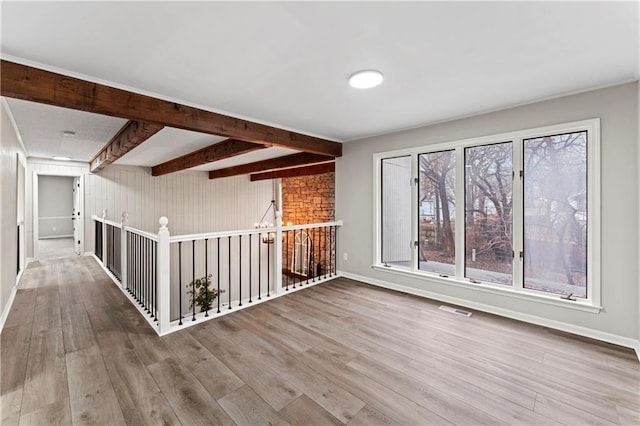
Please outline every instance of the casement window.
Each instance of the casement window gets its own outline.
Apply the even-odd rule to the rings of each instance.
[[[599,119],[588,120],[379,154],[374,155],[374,175],[376,191],[374,268],[415,276],[453,285],[596,312],[600,309],[599,202]]]

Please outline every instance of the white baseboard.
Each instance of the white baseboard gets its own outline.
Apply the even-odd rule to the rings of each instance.
[[[640,362],[640,340],[633,339],[601,331],[583,327],[572,324],[536,316],[522,313],[502,308],[471,301],[402,285],[346,272],[339,272],[343,277],[381,287],[456,305],[521,321],[602,341],[633,349],[634,349]]]
[[[0,333],[3,329],[14,301],[17,292],[18,284],[24,270],[24,267],[20,272],[17,277],[16,282],[12,289],[8,300],[2,311],[2,314],[0,318]]]

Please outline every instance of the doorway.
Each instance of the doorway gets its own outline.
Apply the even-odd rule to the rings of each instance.
[[[83,223],[84,215],[82,215],[83,205],[82,176],[35,175],[34,174],[34,257],[39,260],[46,260],[79,255],[83,254],[83,242],[84,228]]]

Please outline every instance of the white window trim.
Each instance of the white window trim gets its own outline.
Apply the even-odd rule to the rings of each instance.
[[[601,310],[601,254],[600,250],[601,226],[601,206],[600,202],[601,178],[600,118],[584,120],[467,139],[433,144],[398,150],[377,153],[373,154],[373,193],[374,199],[373,220],[374,244],[372,268],[382,271],[421,279],[441,284],[446,284],[504,296],[562,307],[596,313]],[[587,298],[573,301],[562,299],[559,295],[524,289],[521,280],[516,279],[513,286],[506,287],[501,285],[489,283],[472,283],[464,277],[463,259],[464,253],[464,227],[456,227],[456,275],[446,278],[418,269],[417,250],[412,250],[412,269],[384,265],[381,261],[382,240],[381,203],[381,161],[386,158],[410,155],[412,159],[412,183],[416,180],[418,172],[417,156],[424,153],[455,149],[457,164],[463,164],[462,156],[464,148],[472,146],[510,141],[516,146],[522,146],[523,139],[528,139],[556,134],[577,132],[587,130],[587,181],[588,201],[587,206],[589,214],[587,233]],[[514,251],[520,251],[523,245],[522,226],[519,220],[514,220]],[[456,194],[464,193],[464,172],[464,168],[456,166]],[[514,218],[521,217],[522,202],[521,191],[514,191]],[[412,208],[412,240],[417,241],[417,208]],[[513,158],[513,165],[516,177],[522,166],[522,158]],[[516,256],[514,260],[514,277],[521,273],[521,260]],[[456,223],[464,223],[464,209],[456,209]],[[412,206],[417,206],[417,184],[412,191]],[[523,183],[514,180],[514,187]],[[520,149],[514,149],[514,153],[519,153]]]

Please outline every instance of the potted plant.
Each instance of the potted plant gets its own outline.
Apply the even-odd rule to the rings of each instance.
[[[200,312],[205,312],[211,309],[213,302],[218,296],[218,290],[210,288],[212,274],[207,275],[209,276],[198,278],[186,285],[188,291],[188,295],[192,298],[192,302],[196,305],[200,307]],[[224,289],[219,292],[223,293]]]

